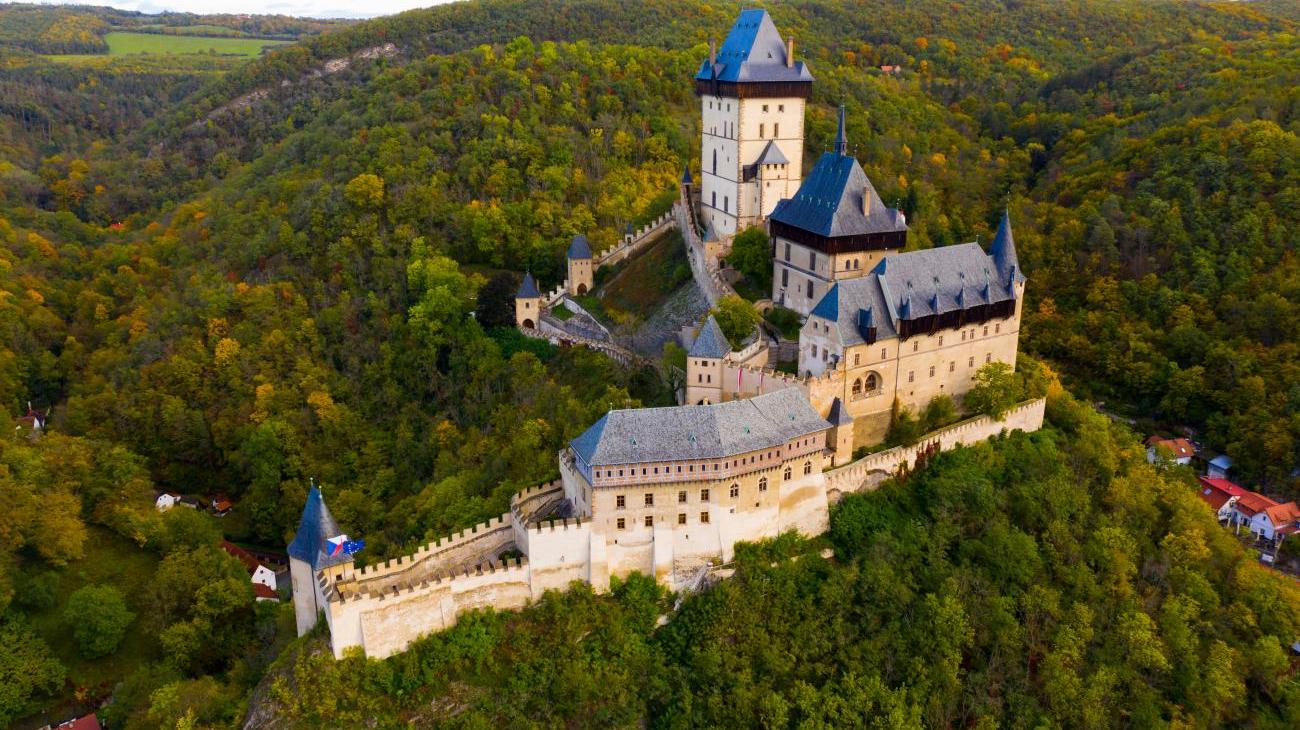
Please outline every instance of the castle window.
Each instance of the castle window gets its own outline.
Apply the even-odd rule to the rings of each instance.
[[[677,524],[682,525],[686,524],[686,513],[679,513],[677,517]]]
[[[765,104],[766,105],[762,105],[762,112],[767,113],[769,110],[769,106]]]
[[[881,358],[882,360],[887,358],[887,348],[882,348],[881,354]]]
[[[658,467],[654,467],[653,469],[653,473],[657,476],[659,472],[659,468]]]
[[[616,526],[618,530],[624,530],[626,526],[625,518],[618,518],[616,521]]]
[[[938,346],[942,347],[943,345],[943,336],[939,336],[938,339]]]
[[[934,378],[935,374],[935,366],[931,365],[929,369],[929,376]]]
[[[778,107],[778,112],[784,112],[784,104],[779,104]]]
[[[766,492],[768,487],[768,481],[766,477],[764,477],[759,479],[758,486],[758,492]]]
[[[1000,324],[995,324],[995,334],[1001,333],[1000,332]]]
[[[974,357],[972,356],[968,358],[968,368],[973,367],[974,363]]]
[[[810,250],[809,255],[809,268],[812,272],[816,270],[816,253]]]
[[[986,336],[988,335],[988,327],[986,324],[983,329],[983,335]]]
[[[986,353],[985,363],[987,364],[991,362],[991,355],[990,353]]]
[[[810,461],[804,463],[804,474],[807,475],[811,474],[812,469],[812,465]]]
[[[645,527],[649,528],[653,528],[653,521],[654,519],[652,515],[646,515],[644,518],[644,523]]]
[[[961,334],[961,338],[963,342],[966,340],[966,332],[963,330]]]
[[[859,396],[862,392],[862,381],[860,378],[854,380],[852,387],[852,396]]]
[[[866,388],[868,392],[875,391],[879,386],[879,381],[878,376],[874,373],[868,373],[866,383]]]
[[[786,466],[783,473],[783,480],[790,480],[792,477],[792,470],[790,466]]]
[[[709,517],[709,513],[706,511],[700,513],[700,522],[707,525],[710,521]]]
[[[625,509],[625,495],[616,495],[616,509]]]
[[[716,175],[717,169],[717,151],[715,148],[713,151],[713,158],[712,160],[713,164],[712,168],[712,172]],[[716,200],[715,201],[715,208],[716,206]],[[716,192],[714,197],[716,198]]]
[[[950,373],[955,372],[955,361],[950,361]]]
[[[733,499],[738,498],[739,494],[739,487],[736,483],[730,486],[730,497]]]
[[[716,191],[713,191],[711,195],[711,207],[716,208]],[[715,165],[715,174],[716,172],[716,163]]]
[[[807,298],[811,299],[813,298],[814,288],[813,282],[810,280],[808,283],[807,294]]]
[[[710,497],[709,489],[701,489],[700,494],[700,500],[703,502],[708,502]]]
[[[914,341],[913,346],[913,351],[917,353],[919,346],[919,341]]]
[[[779,122],[775,123],[774,122],[773,133],[773,137],[779,137]]]
[[[598,469],[595,473],[595,477],[600,479],[601,473]]]
[[[760,139],[764,137],[765,135],[765,125],[762,123],[760,123],[759,130],[759,135],[758,135]]]
[[[645,506],[654,506],[654,493],[646,493],[644,496],[644,502]]]
[[[688,472],[694,472],[694,464],[690,464],[689,466],[688,464]]]
[[[677,498],[678,503],[687,503],[687,492],[683,490],[678,492],[678,500]]]
[[[909,371],[908,380],[909,384],[910,383],[914,382],[914,371]]]
[[[787,262],[791,260],[791,244],[787,242],[785,245],[785,259]]]
[[[724,196],[724,213],[729,212],[729,200],[728,196]]]
[[[624,471],[623,469],[619,469],[618,472],[618,476],[620,477],[624,476]]]

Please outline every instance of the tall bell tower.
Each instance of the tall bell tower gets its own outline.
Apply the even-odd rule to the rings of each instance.
[[[710,42],[710,56],[702,64],[695,78],[696,92],[700,98],[702,126],[700,201],[702,225],[711,223],[719,235],[728,237],[765,219],[779,200],[793,196],[801,184],[804,135],[804,108],[814,79],[804,62],[794,59],[794,39],[783,40],[766,10],[752,9],[742,11],[720,49]]]

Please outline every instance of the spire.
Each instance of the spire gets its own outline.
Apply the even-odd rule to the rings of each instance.
[[[838,127],[835,145],[835,153],[841,157],[847,156],[848,152],[846,132],[845,113],[845,106],[840,104],[838,114]]]
[[[535,281],[530,272],[526,272],[525,276],[516,296],[516,299],[535,298],[541,297],[538,289]]]
[[[684,171],[681,180],[682,184],[688,185],[692,185],[693,181],[690,170],[689,164],[684,166]]]
[[[993,258],[994,264],[999,274],[1011,284],[1024,280],[1024,275],[1020,273],[1008,209],[1004,209],[1004,213],[990,248],[989,255]]]
[[[288,547],[290,557],[306,562],[312,566],[313,570],[352,561],[352,556],[342,554],[331,557],[326,551],[326,541],[343,534],[325,503],[319,489],[314,484],[310,488],[297,531],[293,540]]]
[[[571,244],[566,255],[570,259],[592,259],[592,252],[587,238],[581,234],[575,234],[571,240]]]

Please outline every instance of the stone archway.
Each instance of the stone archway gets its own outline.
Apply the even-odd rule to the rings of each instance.
[[[577,293],[579,296],[587,294],[587,287],[585,283],[580,283],[577,287]]]
[[[525,329],[535,329],[535,325],[532,319],[524,319],[521,326]]]

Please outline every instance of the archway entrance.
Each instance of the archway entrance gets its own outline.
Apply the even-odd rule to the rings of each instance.
[[[578,285],[577,290],[577,295],[585,295],[587,292],[587,287],[584,283]]]
[[[534,322],[530,319],[525,319],[522,324],[523,328],[528,329],[534,329],[535,327]]]

